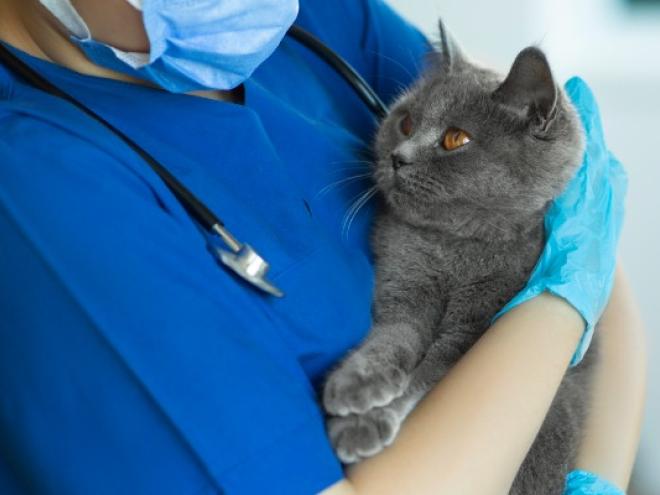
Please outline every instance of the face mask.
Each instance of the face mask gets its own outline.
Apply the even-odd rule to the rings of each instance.
[[[230,90],[236,87],[246,80],[262,62],[270,56],[279,44],[298,14],[298,0],[125,0],[143,13],[145,27],[150,43],[150,53],[125,52],[92,39],[89,28],[69,0],[39,0],[70,32],[72,41],[77,44],[91,61],[101,66],[152,82],[171,92],[179,93],[208,89]]]

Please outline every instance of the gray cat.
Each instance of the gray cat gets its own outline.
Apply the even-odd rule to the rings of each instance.
[[[543,219],[549,203],[560,193],[580,163],[585,148],[578,116],[562,89],[557,86],[543,52],[531,46],[520,52],[506,78],[468,61],[452,41],[441,23],[441,49],[431,70],[398,100],[376,135],[374,178],[383,200],[371,238],[376,261],[376,286],[372,310],[373,326],[366,340],[329,374],[324,389],[323,402],[328,415],[328,433],[340,459],[348,464],[376,454],[393,441],[402,423],[413,408],[487,329],[492,318],[526,283],[544,245]],[[515,481],[511,493],[523,495],[562,494],[566,474],[571,469],[581,434],[596,343],[581,364],[567,373],[543,425]]]

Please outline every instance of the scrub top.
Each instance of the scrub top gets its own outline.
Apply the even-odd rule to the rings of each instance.
[[[224,220],[236,237],[254,246],[272,265],[271,278],[287,295],[281,299],[265,296],[218,265],[207,249],[202,233],[151,168],[113,134],[68,103],[36,90],[0,66],[0,493],[79,494],[310,494],[323,490],[344,476],[328,440],[318,396],[324,374],[351,348],[357,346],[369,330],[373,275],[368,239],[374,201],[360,210],[347,235],[342,222],[352,202],[371,185],[366,179],[340,181],[367,171],[365,156],[376,128],[373,117],[347,84],[316,55],[287,38],[245,85],[246,105],[214,101],[76,73],[15,50],[23,60],[107,119],[151,153]],[[346,58],[388,103],[416,77],[430,48],[426,39],[379,0],[302,0],[298,22]]]

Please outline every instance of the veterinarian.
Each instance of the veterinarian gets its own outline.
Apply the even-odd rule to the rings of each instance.
[[[367,167],[364,156],[377,122],[349,85],[318,55],[284,34],[294,20],[344,57],[387,103],[418,76],[431,45],[420,33],[379,0],[235,0],[160,1],[153,0],[0,0],[0,40],[13,56],[127,136],[135,147],[66,99],[34,86],[22,75],[0,64],[0,494],[327,494],[505,494],[541,424],[567,367],[586,349],[593,326],[610,297],[598,328],[603,342],[588,428],[575,470],[568,478],[566,493],[620,493],[627,485],[638,442],[644,385],[644,339],[636,305],[622,269],[613,270],[618,223],[605,221],[570,248],[593,262],[572,266],[571,276],[562,280],[562,266],[549,264],[544,277],[539,277],[418,407],[405,424],[396,442],[381,454],[344,471],[328,441],[317,396],[325,373],[368,333],[374,272],[367,239],[374,203],[366,204],[346,230],[344,219],[348,207],[364,190]],[[225,244],[254,249],[270,264],[270,272],[233,273],[241,259],[233,255],[222,267],[207,245],[208,234],[193,213],[136,149],[163,166],[224,222],[214,228]],[[572,94],[585,122],[598,122],[597,108],[581,82]],[[585,164],[608,158],[597,127],[586,126],[589,143]],[[550,285],[561,278],[565,293]],[[581,197],[586,204],[603,198]],[[613,196],[615,210],[623,199]]]

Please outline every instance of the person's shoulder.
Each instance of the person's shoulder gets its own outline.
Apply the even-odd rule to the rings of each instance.
[[[87,116],[73,105],[61,98],[51,95],[13,77],[0,64],[0,143],[8,144],[12,149],[38,153],[47,145],[52,142],[66,143],[68,141],[91,144],[102,142],[96,136],[104,137],[102,127],[93,124]],[[67,151],[68,147],[61,151]]]
[[[10,97],[13,89],[13,83],[14,79],[7,68],[0,64],[0,107],[3,101]]]
[[[0,100],[0,203],[13,204],[39,203],[45,195],[51,197],[54,205],[76,198],[88,198],[110,189],[119,194],[130,192],[132,197],[149,198],[153,195],[153,178],[147,175],[148,170],[140,168],[138,159],[123,150],[114,136],[82,114],[77,115],[77,109],[55,104],[50,108],[46,108],[39,102]]]
[[[56,167],[58,163],[74,161],[79,161],[87,155],[98,153],[98,149],[82,136],[78,134],[64,122],[58,122],[56,118],[50,119],[47,113],[32,112],[29,105],[17,104],[10,100],[0,101],[0,177],[5,177],[30,170],[37,171],[45,166]]]
[[[25,170],[37,165],[42,161],[46,160],[51,163],[58,161],[72,148],[68,145],[74,137],[62,127],[54,125],[30,113],[28,108],[23,111],[10,100],[0,101],[0,178],[16,172],[17,168]],[[58,152],[54,153],[52,147],[57,144]]]
[[[118,152],[114,136],[98,124],[94,122],[77,109],[64,101],[48,95],[21,94],[20,89],[16,94],[0,96],[0,174],[10,170],[9,164],[18,163],[22,169],[40,166],[45,163],[50,167],[59,162],[80,164],[87,162],[93,165],[99,161],[103,162],[112,161],[119,163],[124,160],[123,154]]]
[[[32,143],[37,139],[43,139],[58,135],[62,136],[70,134],[62,127],[50,124],[46,120],[31,112],[29,107],[17,104],[11,99],[0,99],[0,143],[8,144],[12,148],[17,148],[27,142]],[[36,151],[38,147],[32,147]]]

